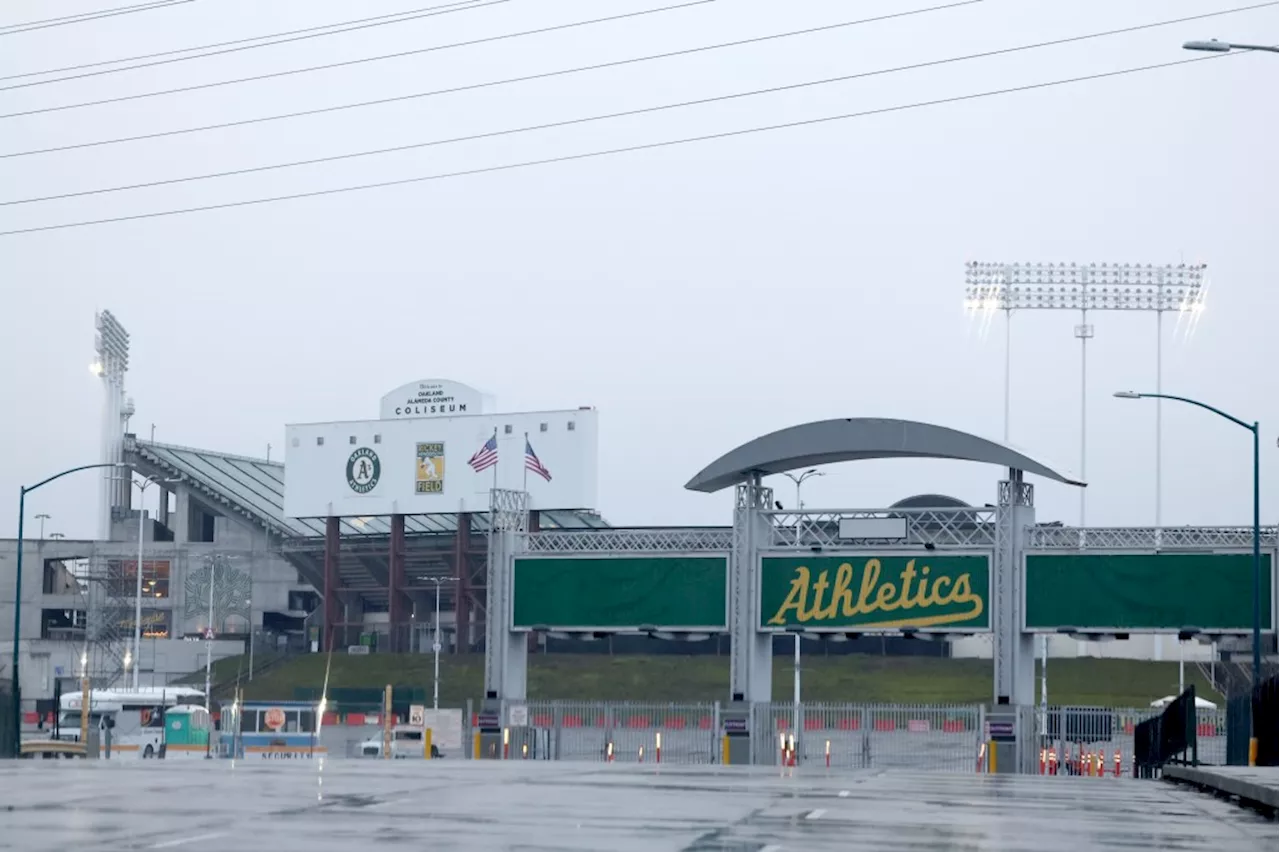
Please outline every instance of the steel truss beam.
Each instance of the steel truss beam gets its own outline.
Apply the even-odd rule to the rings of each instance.
[[[552,530],[524,533],[518,537],[518,545],[524,553],[650,553],[728,552],[733,544],[733,528],[678,527],[674,528],[616,528],[597,530]]]
[[[843,548],[872,547],[877,549],[892,548],[916,548],[929,544],[941,547],[974,547],[989,548],[995,544],[995,509],[991,507],[959,507],[953,508],[853,509],[829,509],[797,511],[767,511],[763,513],[772,520],[771,549]],[[906,521],[906,537],[901,539],[850,539],[840,537],[840,521],[852,519],[896,519]]]
[[[1108,550],[1117,549],[1152,550],[1209,550],[1232,549],[1250,550],[1252,546],[1252,527],[1091,527],[1083,528],[1038,526],[1029,531],[1028,544],[1029,549]],[[1264,549],[1275,549],[1277,545],[1277,527],[1273,526],[1261,529],[1261,544]]]

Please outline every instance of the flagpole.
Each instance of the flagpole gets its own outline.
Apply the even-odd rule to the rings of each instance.
[[[501,456],[498,450],[498,429],[495,425],[493,436],[493,440],[495,445],[495,461],[493,467],[493,489],[495,492],[498,488],[498,468]]]
[[[528,455],[529,445],[528,434],[526,431],[524,435],[526,443],[526,449],[523,451],[524,455],[522,491],[526,494],[528,493],[527,488],[529,464],[528,463]]]

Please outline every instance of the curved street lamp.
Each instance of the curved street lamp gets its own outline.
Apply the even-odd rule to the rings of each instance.
[[[1261,573],[1260,540],[1260,462],[1259,421],[1249,423],[1201,401],[1174,395],[1121,391],[1114,393],[1115,397],[1125,399],[1160,398],[1181,402],[1207,410],[1251,432],[1253,437],[1253,516],[1252,539],[1253,573],[1252,654],[1252,680],[1254,691],[1259,687],[1261,676]],[[1249,751],[1249,766],[1255,765],[1258,743],[1257,738],[1251,733]]]
[[[1213,39],[1206,41],[1188,41],[1183,44],[1183,48],[1188,50],[1224,53],[1234,50],[1249,51],[1280,52],[1280,47],[1276,46],[1257,45],[1223,42]]]
[[[1116,398],[1133,399],[1158,398],[1181,402],[1207,410],[1251,432],[1253,436],[1253,515],[1252,538],[1253,572],[1253,626],[1252,680],[1255,689],[1260,682],[1261,660],[1261,567],[1260,544],[1260,469],[1259,424],[1256,420],[1251,424],[1208,404],[1192,399],[1174,395],[1128,391],[1114,392]]]
[[[14,719],[14,735],[13,743],[15,756],[20,752],[21,734],[21,714],[19,640],[20,634],[23,568],[25,499],[27,494],[69,474],[91,469],[106,468],[129,468],[128,464],[116,462],[114,463],[99,463],[74,467],[51,476],[31,486],[20,486],[19,514],[18,523],[12,661],[12,703]]]

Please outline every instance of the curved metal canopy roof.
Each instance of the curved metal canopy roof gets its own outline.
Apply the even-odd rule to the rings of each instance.
[[[686,484],[685,489],[710,493],[744,482],[753,473],[764,475],[781,473],[800,468],[846,461],[889,458],[931,458],[975,461],[1016,469],[1067,484],[1082,486],[1087,484],[1003,444],[953,429],[915,421],[877,418],[844,418],[814,422],[787,428],[754,439],[728,452],[707,466]]]

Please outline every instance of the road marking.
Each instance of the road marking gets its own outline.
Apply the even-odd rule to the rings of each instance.
[[[850,794],[850,790],[839,790],[838,797],[843,798],[847,798]]]
[[[812,820],[821,818],[826,813],[826,809],[815,809],[806,814],[804,818],[807,820]]]
[[[759,852],[781,852],[782,846],[775,844],[771,844],[760,849]]]
[[[166,849],[188,844],[201,842],[226,836],[226,832],[219,832],[176,839],[155,844],[148,848],[153,849]]]

